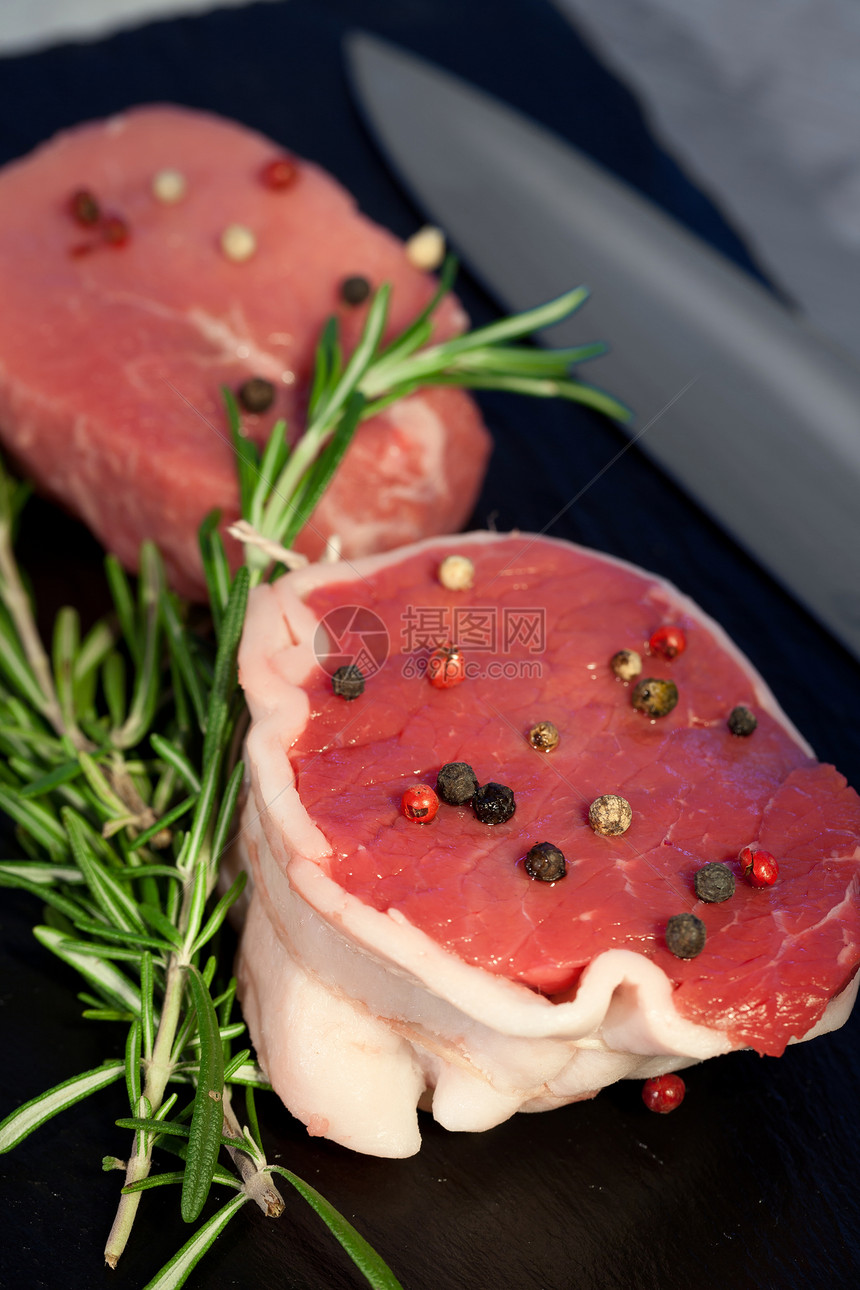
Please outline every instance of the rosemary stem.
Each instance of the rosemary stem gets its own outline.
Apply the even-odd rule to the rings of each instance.
[[[269,1217],[280,1217],[285,1207],[284,1199],[274,1185],[270,1174],[262,1173],[256,1161],[239,1145],[235,1147],[226,1147],[242,1179],[245,1192],[263,1211]],[[242,1141],[243,1135],[231,1103],[229,1089],[225,1088],[223,1100],[224,1126],[224,1136]]]
[[[171,1054],[180,1018],[186,961],[178,955],[173,955],[170,960],[166,977],[164,1002],[151,1060],[148,1064],[145,1085],[142,1096],[149,1104],[151,1115],[155,1115],[160,1107],[172,1069]],[[104,1254],[106,1263],[114,1270],[125,1248],[134,1223],[142,1192],[121,1195],[117,1211],[106,1245]],[[124,1186],[135,1183],[147,1177],[150,1169],[153,1140],[151,1135],[136,1134],[136,1147],[128,1161]]]
[[[401,380],[419,380],[423,376],[433,374],[445,366],[441,360],[445,353],[444,346],[438,345],[423,350],[419,355],[411,354],[401,359],[381,360],[366,372],[358,387],[369,401],[386,393]]]
[[[307,469],[314,461],[327,434],[327,427],[324,423],[309,427],[295,446],[288,460],[274,486],[269,506],[275,510],[276,528],[281,527],[281,518],[285,509],[289,509],[289,503],[285,499],[292,498],[298,485]],[[270,536],[270,524],[266,524],[263,530],[265,536]]]
[[[106,777],[112,789],[123,804],[135,817],[134,828],[136,832],[141,832],[155,823],[157,817],[153,809],[143,800],[126,767],[125,762],[120,754],[115,754],[105,770]]]
[[[173,1070],[175,1058],[174,1047],[181,1020],[187,968],[191,961],[191,948],[187,943],[183,949],[170,955],[165,979],[164,1000],[151,1059],[147,1064],[145,1084],[141,1096],[150,1104],[149,1116],[157,1115]],[[117,1211],[105,1249],[105,1259],[110,1268],[115,1268],[128,1240],[134,1223],[141,1192],[121,1195]],[[125,1185],[137,1182],[148,1176],[151,1164],[153,1136],[138,1134],[135,1139],[135,1148],[128,1162]],[[195,885],[193,871],[187,875],[177,927],[187,938],[194,902],[193,893]],[[213,886],[217,876],[211,865],[211,827],[207,832],[194,860],[194,869],[203,866],[209,875],[209,887]],[[248,1192],[268,1214],[271,1201],[263,1204],[260,1184]]]

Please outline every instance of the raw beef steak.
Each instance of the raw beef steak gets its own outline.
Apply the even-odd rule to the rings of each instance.
[[[400,241],[359,214],[350,195],[318,167],[291,157],[284,187],[273,186],[264,168],[284,157],[282,148],[250,130],[207,114],[169,106],[150,106],[66,132],[0,174],[0,275],[4,287],[0,325],[0,436],[26,473],[85,520],[105,545],[134,567],[142,538],[155,538],[165,555],[173,584],[187,595],[203,591],[196,537],[199,521],[214,506],[235,519],[239,499],[220,390],[259,375],[275,385],[272,409],[245,417],[248,434],[263,440],[277,417],[286,417],[293,438],[301,428],[314,350],[326,318],[338,315],[347,349],[357,340],[367,304],[346,304],[340,289],[349,276],[394,284],[389,332],[399,331],[429,301],[434,281],[410,265]],[[316,557],[331,532],[340,534],[346,555],[364,554],[460,527],[472,508],[488,457],[489,438],[471,398],[454,388],[418,392],[364,424],[298,546]],[[247,259],[234,259],[222,249],[222,234],[235,224],[252,233],[256,247]],[[466,320],[455,301],[446,301],[437,313],[440,338],[460,330]]]
[[[634,567],[560,541],[521,535],[476,534],[427,542],[353,565],[311,567],[252,593],[239,670],[253,718],[246,749],[251,782],[237,848],[254,882],[238,964],[243,1007],[260,1059],[288,1107],[314,1131],[366,1152],[402,1156],[418,1149],[417,1103],[450,1128],[481,1130],[520,1110],[541,1110],[589,1096],[621,1076],[647,1077],[743,1046],[779,1055],[789,1043],[841,1025],[853,1003],[860,949],[860,800],[833,768],[818,763],[759,677],[718,626],[674,588]],[[425,825],[404,818],[400,796],[415,782],[434,784],[442,764],[469,762],[479,779],[514,789],[516,813],[504,823],[484,824],[470,805],[446,805]],[[674,682],[679,701],[666,715],[652,718],[631,703],[636,682],[618,679],[609,660],[623,648],[644,655],[643,677]],[[615,837],[592,831],[588,805],[604,794],[621,795],[633,810],[630,828]],[[435,645],[459,643],[465,680],[437,689],[422,669]],[[730,866],[735,893],[720,904],[697,900],[693,878],[707,861]],[[705,925],[704,949],[680,959],[666,945],[669,919],[691,913]],[[776,885],[757,890],[744,878],[737,856],[748,845],[770,851],[780,864]],[[567,859],[567,875],[553,882],[530,878],[523,857],[538,842],[554,843]],[[459,551],[476,567],[471,589],[448,591],[437,576],[441,558]],[[648,653],[650,636],[665,624],[683,628],[688,646],[671,661]],[[330,673],[360,656],[365,692],[350,701],[334,693]],[[527,736],[538,722],[553,722],[560,740],[551,752],[536,750]],[[726,718],[740,704],[754,712],[758,726],[746,736],[731,733]]]

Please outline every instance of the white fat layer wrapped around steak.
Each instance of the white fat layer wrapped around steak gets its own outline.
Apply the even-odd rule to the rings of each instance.
[[[242,1005],[259,1060],[284,1103],[310,1130],[356,1150],[381,1156],[405,1157],[420,1149],[417,1106],[429,1107],[443,1127],[468,1131],[486,1130],[520,1111],[540,1111],[587,1098],[619,1078],[648,1078],[729,1051],[733,1046],[725,1032],[688,1021],[675,1009],[672,983],[658,965],[632,950],[612,949],[595,956],[570,994],[549,999],[522,985],[468,964],[439,945],[396,910],[378,911],[341,888],[325,870],[330,845],[301,802],[287,753],[308,722],[309,704],[301,683],[316,664],[311,644],[318,619],[299,597],[318,585],[361,576],[342,565],[315,565],[252,593],[239,667],[253,718],[246,749],[249,779],[237,844],[228,868],[245,867],[251,880],[237,971]],[[809,1037],[843,1025],[856,994],[856,980],[830,1003]],[[806,748],[763,682],[743,659],[759,702]],[[361,561],[362,576],[422,549],[440,547],[438,538],[398,552]],[[719,627],[671,589],[737,658],[738,652]],[[499,536],[474,534],[451,539],[458,551]]]

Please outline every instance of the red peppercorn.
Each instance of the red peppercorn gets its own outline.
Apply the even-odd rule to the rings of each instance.
[[[764,850],[760,850],[747,846],[741,850],[738,857],[742,868],[743,874],[752,887],[763,888],[771,886],[777,881],[779,870],[778,863],[772,854]]]
[[[652,655],[657,655],[667,660],[673,659],[684,651],[687,643],[685,633],[678,625],[667,625],[655,630],[649,641],[649,650]]]
[[[427,669],[427,678],[432,685],[437,688],[450,688],[462,682],[466,675],[463,657],[457,646],[445,646],[437,649],[429,658]]]
[[[672,1073],[646,1080],[642,1089],[642,1098],[647,1108],[655,1113],[665,1114],[677,1108],[683,1100],[685,1095],[685,1083],[679,1075]]]
[[[130,234],[127,222],[118,215],[109,215],[104,217],[100,225],[100,230],[103,241],[112,246],[119,247],[125,244],[129,239]]]
[[[418,823],[426,823],[432,820],[437,813],[439,806],[439,799],[433,788],[424,784],[418,784],[410,787],[403,794],[401,800],[401,807],[403,815],[410,821]]]
[[[291,186],[298,177],[298,168],[294,161],[287,157],[280,157],[265,164],[260,172],[260,179],[265,186],[273,190],[282,190]]]

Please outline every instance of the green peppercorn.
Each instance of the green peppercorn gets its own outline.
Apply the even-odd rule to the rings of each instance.
[[[638,682],[631,695],[631,702],[633,707],[653,718],[659,718],[667,715],[676,705],[679,697],[677,687],[673,681],[657,678],[645,678]]]
[[[514,793],[509,787],[493,782],[489,782],[477,789],[472,798],[472,808],[479,821],[488,825],[495,825],[507,822],[514,815],[516,808]]]
[[[264,413],[271,407],[275,397],[275,387],[271,382],[261,377],[253,377],[244,382],[237,391],[239,401],[242,407],[247,411],[254,414]]]
[[[74,192],[70,201],[70,211],[76,222],[83,226],[93,226],[98,223],[101,213],[99,205],[95,197],[89,190],[82,189]]]
[[[699,899],[708,903],[720,903],[728,899],[735,893],[735,879],[731,870],[725,863],[711,862],[706,864],[695,873],[694,880],[695,893]]]
[[[566,864],[564,855],[558,847],[548,842],[542,842],[531,847],[525,858],[524,865],[526,871],[531,878],[551,883],[559,880],[566,875]]]
[[[365,682],[362,672],[355,664],[338,667],[332,676],[332,687],[334,694],[347,700],[352,700],[358,697],[364,692]]]
[[[369,281],[364,276],[354,275],[343,280],[340,289],[341,299],[350,306],[356,306],[364,302],[370,294],[371,288]]]
[[[731,712],[727,720],[728,729],[734,735],[740,737],[749,737],[757,727],[757,719],[750,709],[743,705],[738,705]]]
[[[683,913],[669,918],[666,928],[665,937],[668,949],[678,958],[689,959],[697,956],[704,948],[706,937],[705,924],[693,914]]]
[[[436,792],[440,799],[448,804],[459,806],[470,801],[478,787],[478,781],[474,771],[469,764],[462,762],[445,764],[439,771],[436,784]]]

